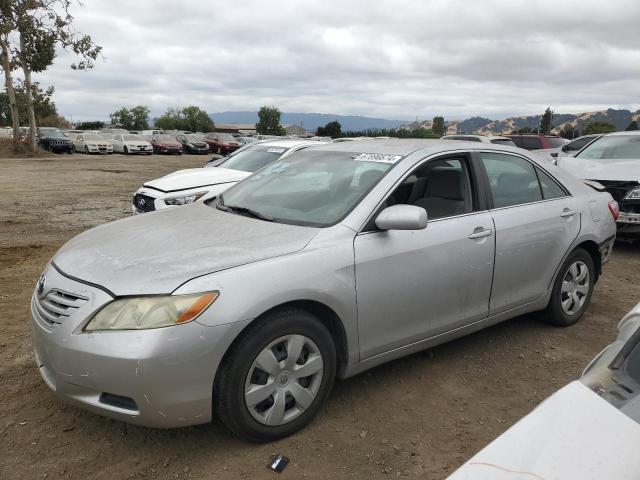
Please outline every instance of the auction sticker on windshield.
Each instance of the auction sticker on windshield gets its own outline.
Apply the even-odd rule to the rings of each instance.
[[[393,164],[400,160],[403,156],[399,155],[375,154],[360,154],[354,158],[355,161],[372,162],[385,163],[389,163]]]

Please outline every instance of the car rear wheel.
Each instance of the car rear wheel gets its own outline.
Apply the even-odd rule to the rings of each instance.
[[[589,304],[593,292],[595,280],[595,269],[592,257],[583,249],[579,248],[573,251],[564,262],[556,279],[549,304],[543,315],[543,319],[548,323],[559,326],[569,326],[574,324],[581,318]]]
[[[336,367],[336,355],[334,343],[328,330],[316,317],[305,311],[296,309],[279,310],[248,327],[231,348],[220,367],[214,386],[214,412],[226,427],[241,438],[255,442],[267,442],[290,435],[304,427],[317,413],[328,396],[334,383]]]

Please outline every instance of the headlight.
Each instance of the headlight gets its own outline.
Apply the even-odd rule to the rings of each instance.
[[[179,205],[183,205],[195,202],[196,201],[208,192],[206,191],[202,191],[200,192],[190,193],[190,194],[168,198],[164,200],[165,204],[174,206]]]
[[[220,296],[218,291],[201,294],[155,296],[122,298],[113,301],[100,310],[89,322],[85,327],[83,331],[124,330],[134,330],[160,328],[189,322],[195,319],[209,307]]]
[[[624,198],[626,200],[636,200],[640,199],[640,187],[638,187],[628,192]]]

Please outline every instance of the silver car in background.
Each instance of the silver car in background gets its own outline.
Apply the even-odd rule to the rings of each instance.
[[[575,155],[557,158],[557,166],[579,179],[594,181],[601,185],[619,203],[619,216],[617,217],[618,235],[636,238],[640,235],[640,131],[625,131],[603,135],[588,144]]]
[[[264,168],[209,201],[130,218],[99,226],[72,239],[56,253],[38,281],[31,303],[31,327],[39,370],[46,384],[62,398],[100,414],[138,424],[159,427],[175,427],[209,422],[214,415],[241,438],[267,442],[296,432],[314,417],[329,394],[335,378],[347,378],[380,364],[447,341],[528,312],[543,311],[541,318],[555,325],[572,325],[585,313],[603,263],[608,259],[615,235],[615,201],[546,163],[538,162],[519,149],[497,145],[454,141],[377,140],[327,144],[299,151]]]

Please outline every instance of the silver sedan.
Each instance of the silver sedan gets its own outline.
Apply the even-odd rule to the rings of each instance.
[[[540,163],[518,148],[474,142],[378,140],[329,144],[301,151],[267,166],[210,201],[125,219],[101,226],[77,236],[57,252],[38,281],[31,303],[31,326],[39,370],[46,384],[63,399],[100,414],[146,426],[175,427],[209,422],[214,415],[240,437],[254,441],[268,441],[294,433],[312,419],[328,396],[335,378],[347,378],[375,366],[529,312],[541,311],[541,319],[560,327],[573,324],[583,315],[614,240],[617,206],[609,194],[595,191],[547,162]]]

